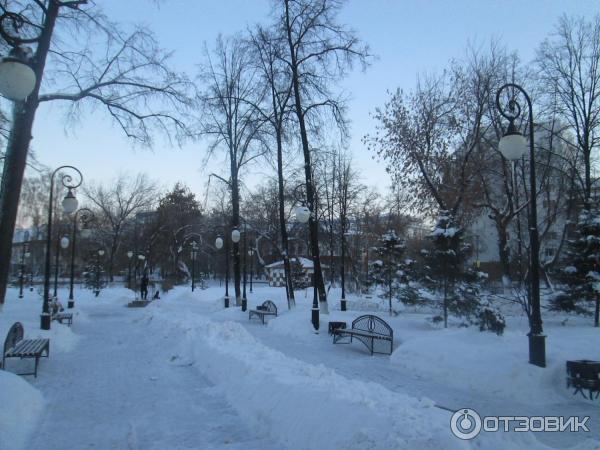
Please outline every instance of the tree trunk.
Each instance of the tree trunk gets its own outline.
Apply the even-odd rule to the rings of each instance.
[[[503,288],[506,289],[510,287],[511,281],[510,248],[509,250],[506,231],[506,227],[504,224],[502,219],[495,219],[496,224],[496,228],[498,236],[498,249],[500,261],[502,272],[502,280]]]
[[[291,33],[291,26],[289,22],[289,5],[287,0],[285,1],[286,14],[286,24],[287,38],[290,51],[292,78],[295,102],[295,111],[298,118],[303,152],[305,165],[305,174],[307,198],[308,206],[312,212],[309,221],[310,240],[315,274],[315,282],[317,286],[319,296],[320,308],[323,313],[328,313],[328,308],[325,288],[320,260],[320,255],[318,241],[318,221],[316,217],[314,189],[312,178],[310,150],[300,92],[300,85],[297,60]]]
[[[13,122],[8,141],[4,162],[2,179],[0,187],[0,310],[4,302],[9,274],[12,249],[12,242],[17,213],[22,181],[27,159],[28,150],[32,135],[33,124],[38,104],[38,95],[53,31],[60,5],[58,1],[49,1],[37,48],[34,57],[33,69],[36,75],[36,83],[34,89],[25,102],[15,102],[13,113]]]
[[[281,242],[283,253],[285,278],[286,282],[286,292],[289,310],[295,306],[295,297],[292,277],[291,276],[291,268],[289,258],[289,249],[287,231],[285,217],[284,189],[283,170],[282,142],[281,137],[281,123],[276,129],[277,153],[277,163],[278,185],[279,209],[278,207],[281,237]],[[276,111],[276,106],[274,102],[273,106]]]

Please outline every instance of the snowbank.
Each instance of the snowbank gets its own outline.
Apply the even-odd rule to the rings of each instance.
[[[285,448],[299,450],[332,448],[386,450],[415,448],[424,449],[450,449],[469,448],[469,444],[452,437],[449,428],[450,413],[434,407],[432,401],[391,391],[378,384],[349,379],[322,365],[312,365],[287,356],[264,345],[247,332],[241,324],[233,322],[213,322],[201,316],[165,315],[156,311],[147,313],[154,318],[146,322],[155,332],[178,335],[181,339],[176,360],[191,357],[190,363],[221,388],[239,414],[253,427],[273,437]],[[544,448],[531,436],[503,436],[502,448]],[[500,436],[485,437],[485,442],[498,441]],[[472,444],[477,445],[484,440],[478,439]]]
[[[522,331],[508,331],[502,337],[491,333],[481,333],[476,328],[446,329],[412,335],[396,348],[391,358],[392,363],[419,375],[454,386],[478,392],[482,392],[525,403],[530,402],[536,404],[557,402],[573,396],[564,387],[565,361],[569,359],[598,359],[600,353],[588,345],[594,338],[594,330],[589,327],[580,329],[582,346],[573,341],[573,336],[569,335],[569,339],[560,339],[560,329],[554,329],[553,334],[547,338],[547,368],[541,368],[528,364],[528,344],[527,337]]]
[[[22,448],[36,425],[39,415],[43,408],[43,398],[40,392],[32,386],[20,376],[0,370],[0,450],[18,450]]]

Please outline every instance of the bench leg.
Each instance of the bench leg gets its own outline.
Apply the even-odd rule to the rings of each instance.
[[[35,368],[34,377],[37,378],[38,362],[39,364],[39,357],[36,357],[35,360]]]

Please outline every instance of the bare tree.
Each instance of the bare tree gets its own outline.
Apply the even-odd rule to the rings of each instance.
[[[476,166],[473,158],[481,138],[482,121],[490,92],[488,86],[483,85],[483,80],[474,80],[480,93],[469,106],[461,104],[466,86],[460,83],[446,80],[446,75],[424,77],[418,80],[414,93],[408,96],[401,91],[394,93],[384,107],[376,109],[374,116],[378,122],[376,134],[372,136],[366,135],[363,141],[388,164],[388,169],[396,183],[413,193],[408,206],[418,212],[436,210],[447,211],[455,217],[463,205],[468,188],[475,182]]]
[[[308,207],[315,212],[315,198],[312,171],[311,150],[309,139],[309,126],[312,120],[323,108],[331,114],[335,124],[343,130],[345,126],[343,111],[344,100],[332,93],[331,86],[347,73],[348,69],[357,61],[365,67],[368,56],[368,49],[360,43],[354,32],[339,24],[337,16],[343,3],[336,0],[278,0],[275,4],[278,34],[287,42],[288,52],[284,58],[291,71],[295,113],[297,117],[305,166],[305,178]],[[321,310],[326,313],[328,308],[319,255],[318,222],[313,214],[309,220],[311,246],[314,263],[315,281],[318,288]]]
[[[115,258],[120,248],[121,240],[126,224],[135,214],[153,208],[158,193],[157,184],[149,179],[146,174],[138,174],[133,180],[126,174],[122,173],[106,186],[92,182],[84,189],[84,193],[98,212],[96,215],[99,223],[105,225],[109,262],[108,267],[108,272],[111,282],[113,279],[113,271]]]
[[[219,36],[212,54],[205,46],[204,53],[204,64],[199,75],[205,89],[198,98],[203,114],[200,132],[211,140],[207,157],[220,149],[226,154],[229,164],[229,179],[214,175],[230,187],[232,211],[231,222],[232,228],[238,228],[240,224],[240,170],[263,153],[256,144],[260,136],[260,130],[263,120],[254,105],[260,104],[265,93],[264,88],[258,82],[255,66],[251,63],[249,50],[243,40],[236,38],[225,38]],[[239,242],[233,244],[233,261],[236,304],[241,306]]]
[[[353,169],[351,157],[347,154],[340,152],[338,158],[337,206],[340,225],[340,231],[339,236],[341,251],[341,283],[342,287],[341,300],[341,310],[346,311],[346,300],[345,296],[346,288],[346,257],[347,241],[346,237],[349,231],[349,220],[359,198],[365,188],[359,181],[359,174]]]
[[[2,13],[20,12],[25,24],[15,35],[2,34],[2,44],[14,46],[24,44],[35,45],[31,64],[36,76],[36,83],[33,91],[26,100],[15,104],[0,189],[0,305],[4,302],[11,250],[12,237],[17,214],[17,206],[36,113],[39,106],[47,102],[63,101],[69,104],[67,116],[70,125],[81,119],[83,111],[102,111],[108,114],[127,136],[142,144],[151,145],[154,133],[180,138],[189,135],[186,114],[190,102],[187,93],[193,86],[185,77],[169,69],[168,65],[170,54],[160,49],[152,33],[145,28],[137,28],[131,32],[125,32],[107,18],[94,2],[78,1],[40,0],[35,1],[7,0],[0,5]]]
[[[600,143],[600,14],[587,21],[584,17],[574,18],[562,16],[551,38],[544,41],[538,51],[537,62],[541,79],[549,96],[558,100],[557,106],[574,133],[583,163],[584,174],[577,177],[584,204],[588,207],[592,191],[592,152]]]
[[[268,92],[264,100],[264,105],[255,105],[257,109],[271,129],[270,134],[274,137],[276,146],[278,201],[278,209],[281,245],[286,283],[286,291],[289,309],[295,306],[295,297],[289,255],[288,236],[285,211],[285,196],[283,149],[284,139],[289,139],[289,135],[285,131],[291,124],[290,116],[291,110],[290,106],[292,93],[291,76],[288,66],[282,62],[282,58],[285,53],[285,43],[282,39],[260,27],[258,27],[249,37],[256,54],[253,58],[257,64],[261,77],[268,88]]]

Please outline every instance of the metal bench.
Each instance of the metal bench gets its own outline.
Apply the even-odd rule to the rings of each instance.
[[[584,389],[589,391],[589,399],[592,400],[600,396],[600,361],[578,360],[566,362],[567,378],[567,388],[571,387],[575,388],[573,395],[574,395],[580,392],[584,398],[587,398],[584,392]]]
[[[355,319],[352,323],[352,327],[348,329],[342,328],[337,328],[333,330],[333,343],[350,344],[355,338],[361,342],[368,348],[372,356],[374,353],[383,354],[391,354],[393,351],[393,330],[387,323],[377,316],[371,315],[364,315]]]
[[[61,304],[57,301],[51,303],[51,308],[52,320],[55,320],[62,324],[66,322],[67,326],[71,326],[73,321],[73,314],[71,313],[64,312]]]
[[[35,371],[30,373],[21,373],[18,375],[33,375],[37,378],[37,372],[39,360],[45,352],[45,357],[49,357],[49,339],[37,339],[23,340],[24,330],[22,324],[16,321],[11,327],[9,331],[4,344],[2,362],[2,369],[6,370],[6,358],[35,358]]]
[[[277,316],[277,308],[275,304],[270,300],[266,300],[262,305],[255,307],[257,308],[249,311],[249,320],[254,316],[259,317],[264,325],[266,316],[272,315]]]
[[[62,324],[63,324],[65,321],[68,326],[71,326],[73,321],[73,314],[71,313],[58,313],[52,315],[52,320],[55,320]]]

